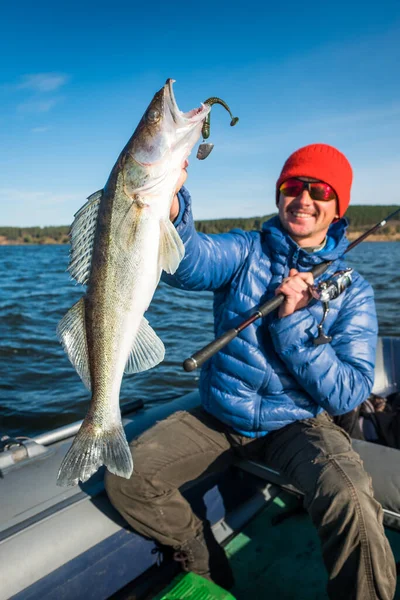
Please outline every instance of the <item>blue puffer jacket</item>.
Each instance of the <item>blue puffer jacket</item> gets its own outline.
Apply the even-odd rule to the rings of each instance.
[[[359,274],[354,273],[353,284],[330,305],[330,309],[323,331],[333,337],[331,344],[316,346],[312,344],[323,313],[321,303],[313,301],[307,307],[281,319],[277,318],[277,311],[251,325],[203,365],[200,378],[200,394],[205,410],[246,436],[257,437],[301,419],[313,417],[324,409],[331,415],[346,413],[366,399],[372,389],[377,335],[377,323],[372,288]],[[174,276],[163,275],[164,281],[176,287],[191,290],[213,290],[215,335],[219,335],[243,321],[256,306],[273,297],[275,290],[292,267],[304,272],[322,261],[335,260],[321,279],[346,266],[342,257],[348,243],[345,237],[346,223],[344,219],[330,226],[326,247],[317,253],[308,253],[300,248],[281,227],[279,219],[275,217],[264,223],[261,233],[236,230],[226,234],[208,235],[197,233],[194,227],[189,193],[183,188],[179,195],[182,213],[176,228],[185,246],[186,254]]]

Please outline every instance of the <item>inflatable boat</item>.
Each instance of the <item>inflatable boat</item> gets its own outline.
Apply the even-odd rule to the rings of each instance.
[[[132,531],[110,504],[104,490],[102,468],[84,484],[70,488],[56,487],[57,471],[80,425],[76,423],[30,439],[13,439],[3,435],[0,457],[0,600],[64,600],[149,599],[177,573],[178,566],[166,553],[162,554],[155,544]],[[223,474],[191,482],[183,491],[197,513],[211,522],[216,539],[224,545],[238,581],[231,593],[236,599],[269,597],[296,598],[325,598],[325,574],[315,532],[306,513],[301,513],[301,493],[277,472],[253,461],[240,461]],[[397,560],[400,561],[400,451],[368,442],[354,440],[354,445],[372,479],[376,497],[383,506],[387,533]],[[177,410],[188,410],[199,404],[199,394],[195,392],[148,410],[134,402],[123,407],[123,421],[127,437],[131,439]],[[387,397],[400,391],[400,338],[385,337],[378,342],[374,393]]]

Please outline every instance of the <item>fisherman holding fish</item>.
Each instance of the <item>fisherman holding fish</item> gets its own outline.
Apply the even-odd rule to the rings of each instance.
[[[178,490],[188,481],[228,467],[236,457],[260,461],[283,474],[304,493],[304,504],[318,532],[329,579],[327,590],[330,599],[389,600],[395,595],[396,575],[394,559],[382,525],[383,511],[373,494],[371,482],[347,434],[333,423],[333,417],[353,410],[369,396],[373,383],[377,324],[372,287],[356,272],[351,286],[333,302],[324,325],[332,340],[319,346],[313,343],[322,314],[321,303],[310,302],[311,268],[324,261],[333,261],[326,275],[346,267],[342,257],[347,246],[345,213],[350,201],[352,170],[347,158],[338,150],[326,144],[312,144],[295,151],[286,161],[276,182],[276,201],[279,214],[263,224],[261,232],[235,230],[226,234],[206,235],[195,231],[189,193],[185,187],[187,164],[185,160],[169,215],[184,246],[185,255],[174,274],[163,274],[163,280],[183,290],[213,290],[215,331],[216,337],[240,323],[254,307],[282,292],[286,297],[279,310],[255,322],[203,365],[199,384],[202,406],[188,412],[180,411],[154,426],[131,443],[134,471],[129,479],[107,472],[105,482],[110,501],[136,531],[174,549],[185,570],[193,571],[229,589],[234,579],[223,550],[214,539],[209,524],[201,522]]]

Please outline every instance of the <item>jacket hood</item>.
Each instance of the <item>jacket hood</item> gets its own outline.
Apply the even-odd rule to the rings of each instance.
[[[310,253],[301,248],[289,235],[283,227],[278,216],[276,216],[263,223],[262,229],[264,240],[268,247],[270,252],[281,257],[286,257],[292,255],[296,255],[298,265],[304,268],[308,268],[325,261],[329,261],[338,259],[342,257],[349,243],[345,235],[348,225],[347,219],[342,218],[330,225],[327,235],[327,242],[324,248],[319,251],[314,253]]]

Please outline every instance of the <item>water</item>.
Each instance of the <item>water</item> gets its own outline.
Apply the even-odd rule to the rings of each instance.
[[[67,311],[82,295],[84,289],[70,280],[66,271],[68,263],[68,246],[0,246],[0,280],[2,284],[0,292],[0,432],[6,432],[10,435],[33,435],[83,418],[87,410],[89,395],[68,360],[56,337],[55,331],[58,322]],[[213,339],[212,308],[212,294],[208,292],[188,292],[173,289],[161,283],[146,316],[165,344],[166,360],[154,369],[137,375],[124,377],[121,390],[121,402],[141,398],[148,405],[167,401],[197,388],[198,372],[187,373],[181,368],[182,361]],[[395,242],[364,242],[350,253],[348,262],[367,278],[374,287],[381,335],[400,335],[400,325],[397,312],[400,283],[400,244]]]

